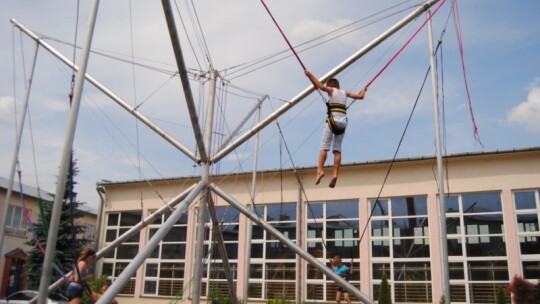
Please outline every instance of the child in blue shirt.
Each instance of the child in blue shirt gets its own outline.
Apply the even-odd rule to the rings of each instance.
[[[353,273],[353,259],[351,259],[350,267],[342,263],[342,259],[338,254],[333,258],[334,259],[330,258],[330,263],[335,273],[340,276],[344,279],[348,281],[348,277]],[[342,286],[337,286],[336,301],[338,304],[341,303],[341,294],[344,293],[344,299],[348,304],[352,303],[349,297],[349,293]]]

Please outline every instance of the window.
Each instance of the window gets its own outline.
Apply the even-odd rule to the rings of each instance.
[[[501,196],[499,192],[488,192],[484,193],[473,193],[445,196],[447,236],[447,244],[449,260],[450,289],[452,301],[472,303],[495,303],[494,295],[499,286],[503,286],[509,281],[506,247],[504,236],[504,227]]]
[[[351,259],[359,260],[360,253],[359,248],[359,239],[360,235],[359,222],[359,205],[357,200],[310,203],[306,204],[307,250],[310,254],[317,258],[324,264],[330,266],[328,262],[329,258],[339,255],[341,257],[344,264],[350,267]],[[307,263],[306,300],[332,301],[335,300],[337,284],[330,279],[323,275],[321,271]],[[360,275],[358,262],[354,262],[353,269],[353,273],[349,278],[349,282],[360,289]],[[351,300],[356,301],[352,295]]]
[[[251,263],[250,267],[248,295],[249,299],[285,299],[289,301],[295,301],[296,283],[296,258],[294,252],[287,247],[263,229],[254,224],[251,242]],[[295,203],[283,203],[256,207],[255,212],[286,237],[296,243],[296,229],[297,215]]]
[[[140,233],[137,232],[117,247],[111,250],[104,256],[102,272],[103,275],[107,275],[110,281],[114,281],[127,266],[137,254],[139,250],[139,241]],[[107,219],[105,241],[105,247],[137,224],[142,220],[142,211],[124,211],[126,212],[113,213],[109,213]],[[135,288],[135,273],[130,280],[125,286],[120,293],[122,295],[133,295]]]
[[[22,207],[11,205],[9,205],[7,215],[5,231],[6,234],[17,236],[24,237],[26,236],[27,226],[26,220],[24,215],[24,211]]]
[[[520,256],[522,263],[523,274],[524,278],[536,280],[536,279],[540,278],[540,230],[539,226],[540,218],[540,207],[539,190],[532,190],[528,191],[524,191],[514,192],[514,203],[518,236],[520,248]]]
[[[378,294],[383,273],[387,275],[389,283],[393,289],[394,302],[421,303],[432,303],[431,274],[429,233],[429,224],[427,215],[427,197],[423,196],[399,197],[370,201],[372,216],[370,225],[371,239],[372,271],[373,294]]]
[[[221,255],[219,250],[215,231],[213,229],[209,210],[207,208],[206,217],[207,232],[205,234],[204,248],[205,263],[203,263],[202,296],[223,296],[229,294],[229,288]],[[230,269],[234,281],[237,281],[239,222],[239,211],[232,207],[227,206],[225,207],[216,207],[216,214],[218,223],[219,223],[223,238]]]
[[[167,234],[159,243],[149,257],[145,260],[145,265],[143,291],[143,295],[162,296],[169,298],[173,296],[179,296],[183,295],[184,283],[185,255],[187,234],[188,214],[184,213]],[[149,226],[148,240],[150,240],[166,221],[173,212],[167,211]]]

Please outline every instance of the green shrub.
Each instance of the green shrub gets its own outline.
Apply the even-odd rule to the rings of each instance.
[[[378,303],[379,304],[391,304],[391,292],[386,273],[383,273],[381,285],[379,290]]]

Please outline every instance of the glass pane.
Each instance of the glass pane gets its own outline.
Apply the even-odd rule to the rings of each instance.
[[[476,256],[482,256],[486,257],[493,256],[506,256],[506,252],[505,243],[503,237],[496,237],[483,236],[479,237],[467,237],[466,240],[467,240],[466,247],[467,256],[471,257]]]
[[[447,247],[448,255],[451,256],[461,256],[463,255],[463,251],[461,239],[447,239]]]
[[[113,274],[113,264],[111,263],[103,263],[102,270],[102,275],[112,276]]]
[[[144,294],[146,294],[155,295],[157,290],[157,282],[153,281],[145,281],[144,284]]]
[[[249,270],[250,268],[250,278],[259,279],[263,278],[263,268],[262,264],[251,264]]]
[[[320,258],[324,258],[323,242],[308,242],[307,247],[307,251],[314,257]]]
[[[502,214],[491,214],[489,215],[468,215],[463,217],[467,235],[478,235],[499,234],[503,234],[503,219]]]
[[[22,213],[23,215],[23,210],[21,207],[13,206],[14,212],[13,211],[13,216],[12,227],[15,228],[22,228],[24,227],[23,222],[23,218]]]
[[[162,244],[162,249],[161,258],[164,259],[184,259],[185,257],[185,248],[186,248],[185,244]]]
[[[449,263],[448,270],[449,268],[449,278],[452,279],[460,280],[465,279],[465,275],[463,263],[459,262],[460,263]]]
[[[359,238],[359,223],[356,219],[356,221],[327,221],[327,238],[330,239],[353,238]]]
[[[343,259],[354,258],[359,258],[359,243],[356,239],[354,240],[331,241],[326,242],[328,252],[332,252],[332,255],[340,255]]]
[[[489,193],[462,194],[462,198],[463,208],[463,213],[468,213],[491,212],[498,212],[502,211],[500,193],[496,192],[491,192]]]
[[[263,239],[264,237],[264,229],[261,228],[261,227],[254,225],[252,227],[252,239]]]
[[[185,227],[172,227],[172,228],[163,239],[163,242],[184,242],[186,241],[187,233],[187,228]]]
[[[372,220],[371,222],[371,226],[372,236],[376,237],[381,236],[389,236],[389,221],[387,220]]]
[[[307,217],[308,219],[312,219],[314,218],[319,219],[323,218],[323,204],[321,203],[306,203]]]
[[[115,229],[108,229],[106,232],[106,242],[113,242],[117,237],[117,230]]]
[[[252,242],[251,247],[251,258],[263,258],[263,244],[253,244]]]
[[[390,264],[388,263],[373,263],[372,268],[373,270],[372,279],[377,280],[381,280],[384,272],[385,274],[386,272],[387,278],[390,278]]]
[[[358,218],[359,214],[358,210],[358,201],[346,201],[342,202],[330,202],[326,204],[326,218],[329,219],[356,218]]]
[[[279,242],[268,242],[266,245],[266,259],[294,259],[295,255],[293,251],[292,251],[287,247],[283,244]]]
[[[429,262],[408,262],[406,263],[394,263],[394,281],[431,281],[431,270]]]
[[[230,207],[226,206],[228,207],[215,207],[216,211],[217,219],[219,223],[238,223],[239,219],[239,212],[237,209]]]
[[[248,297],[251,298],[261,299],[262,297],[262,284],[260,283],[249,283],[248,293]]]
[[[280,232],[287,238],[291,240],[295,240],[296,238],[296,222],[286,222],[282,223],[275,223],[271,225]],[[276,238],[269,233],[267,233],[267,240],[276,240]]]
[[[222,225],[221,228],[224,241],[238,241],[239,233],[239,225]]]
[[[392,212],[392,216],[410,216],[423,215],[427,215],[427,197],[404,197],[402,198],[393,198],[391,202]]]
[[[445,205],[446,213],[452,213],[459,212],[459,203],[458,196],[446,196],[444,202],[445,200]]]
[[[375,257],[390,257],[390,248],[389,241],[372,241],[372,256]]]
[[[160,272],[160,278],[171,278],[182,279],[184,275],[184,267],[183,263],[161,263]]]
[[[287,300],[292,302],[295,301],[295,282],[286,283],[284,282],[268,282],[266,286],[266,291],[265,293],[266,299],[280,299]]]
[[[125,242],[138,243],[139,243],[140,232],[136,232],[138,233],[135,233],[126,240]],[[120,228],[119,231],[119,237],[121,236],[129,230],[128,228]]]
[[[150,264],[146,264],[146,269],[145,276],[148,277],[157,277],[158,275],[158,264],[150,263],[152,264],[148,263]]]
[[[117,277],[121,274],[124,269],[128,266],[128,263],[116,263],[115,266],[114,276]]]
[[[540,235],[538,236],[533,236],[519,237],[520,244],[521,254],[525,255],[526,254],[540,254]]]
[[[475,281],[506,281],[509,279],[507,261],[470,261],[469,266],[470,280]]]
[[[317,223],[308,223],[307,226],[307,238],[310,239],[316,238],[320,238],[322,237],[323,223],[319,222]]]
[[[220,261],[219,261],[215,263],[211,263],[210,267],[212,280],[225,280],[227,279],[224,264]],[[230,272],[233,278],[233,280],[237,279],[237,264],[235,263],[229,263],[230,271]]]
[[[186,211],[185,213],[182,214],[179,219],[176,223],[177,224],[187,224],[188,219],[188,215]],[[169,218],[172,213],[169,209],[164,215],[163,223]],[[154,223],[156,224],[160,223],[158,222]]]
[[[296,263],[266,263],[266,271],[265,280],[296,280]]]
[[[532,213],[530,214],[520,214],[516,215],[517,219],[518,231],[521,232],[532,232],[539,231],[539,225],[538,214],[536,213]]]
[[[462,231],[460,220],[460,218],[458,217],[449,217],[446,219],[447,227],[447,234],[460,234]]]
[[[296,204],[276,204],[267,206],[267,221],[296,221]]]
[[[397,304],[402,302],[409,303],[433,303],[432,296],[431,283],[396,283],[394,287],[395,295],[395,300]]]
[[[133,259],[137,254],[139,250],[139,246],[138,244],[134,245],[127,244],[123,244],[118,247],[117,254],[117,259]]]
[[[107,226],[118,226],[118,224],[119,214],[115,213],[111,213],[113,214],[109,214],[108,217]]]
[[[324,286],[319,284],[307,284],[307,290],[306,295],[308,300],[324,300]]]
[[[429,235],[428,222],[427,218],[422,217],[420,218],[392,218],[393,228],[393,237],[421,237]]]
[[[430,256],[429,249],[429,239],[397,239],[393,240],[393,246],[394,258],[407,258],[428,257]]]
[[[371,201],[371,208],[372,216],[387,216],[389,215],[388,208],[388,200],[377,200],[375,201]]]
[[[309,262],[307,265],[307,279],[323,279],[323,274],[321,270],[312,266]]]
[[[529,191],[525,192],[518,192],[514,193],[515,203],[515,207],[517,210],[526,209],[536,209],[535,195],[535,191]]]
[[[522,263],[524,276],[526,279],[535,280],[539,278],[540,278],[540,261],[532,261],[530,262],[524,262]]]
[[[141,222],[142,216],[142,212],[140,211],[127,211],[121,213],[120,222],[120,226],[134,226],[140,222]]]
[[[228,259],[237,259],[238,257],[238,244],[236,243],[225,243],[226,254],[227,254]],[[216,247],[213,251],[212,258],[219,259],[221,259],[221,254],[219,248]]]

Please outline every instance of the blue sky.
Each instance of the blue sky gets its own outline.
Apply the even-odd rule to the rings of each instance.
[[[444,89],[445,152],[450,154],[540,147],[540,2],[531,0],[516,2],[497,0],[458,1],[465,65],[474,114],[483,146],[475,141],[460,59],[455,22],[450,13],[452,1],[448,0],[433,18],[433,34],[436,41],[447,24],[442,43],[442,65],[439,58],[439,87]],[[300,66],[259,1],[212,1],[201,2],[176,1],[186,29],[176,17],[187,66],[195,74],[208,72],[210,64],[222,75],[217,96],[216,141],[235,127],[262,94],[271,96],[263,105],[263,118],[310,85]],[[132,106],[140,105],[138,110],[192,150],[195,145],[179,79],[171,74],[176,67],[160,2],[142,1],[101,1],[92,46],[93,50],[87,72]],[[86,83],[74,147],[80,170],[77,189],[80,198],[92,207],[97,206],[96,182],[198,175],[199,167],[91,85]],[[359,1],[345,0],[336,2],[308,1],[267,1],[265,1],[308,69],[318,76],[324,75],[412,11],[421,1]],[[77,1],[8,1],[0,2],[0,32],[3,42],[0,46],[0,129],[2,136],[0,174],[8,177],[15,141],[15,111],[20,116],[25,89],[24,84],[29,75],[34,43],[9,23],[12,17],[41,36],[68,59],[73,60],[75,32],[80,46],[85,33],[90,1],[81,1],[77,25]],[[403,52],[371,86],[364,101],[358,101],[349,110],[349,127],[344,141],[343,162],[348,163],[392,159],[429,64],[427,30],[423,29]],[[25,126],[20,156],[23,182],[54,192],[63,141],[66,131],[71,71],[45,50],[40,47],[30,97],[30,115]],[[296,167],[316,166],[319,141],[325,110],[321,98],[316,92],[278,119],[285,139],[281,141],[276,123],[271,124],[261,132],[260,169],[291,168],[291,162],[284,147],[286,143]],[[371,79],[422,23],[422,16],[373,50],[337,76],[345,90],[357,91]],[[429,78],[397,157],[431,156],[435,154],[433,102]],[[250,171],[252,166],[253,144],[251,139],[212,168],[214,172]],[[191,87],[202,116],[208,93],[208,82],[192,79]],[[254,61],[285,50],[282,56],[250,67]],[[355,24],[355,30],[330,32]],[[75,63],[79,64],[80,52],[76,51]],[[251,118],[243,132],[254,122]]]

